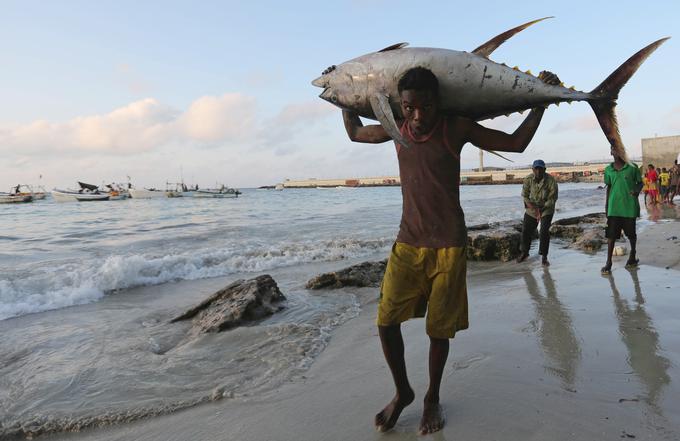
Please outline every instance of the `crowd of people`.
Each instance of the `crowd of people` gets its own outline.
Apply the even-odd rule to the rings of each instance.
[[[659,168],[650,163],[644,171],[644,166],[640,166],[640,171],[642,175],[644,199],[646,204],[656,204],[660,203],[672,205],[674,198],[680,194],[680,166],[677,159],[672,167],[668,169],[664,167]]]

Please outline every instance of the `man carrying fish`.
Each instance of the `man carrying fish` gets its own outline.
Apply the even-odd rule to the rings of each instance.
[[[460,154],[464,145],[469,142],[479,147],[508,152],[523,152],[535,134],[544,112],[543,106],[533,109],[521,125],[511,134],[487,128],[468,118],[445,115],[439,108],[439,85],[437,77],[427,68],[415,67],[405,72],[397,84],[403,118],[395,121],[400,130],[400,137],[408,142],[408,147],[395,140],[400,172],[403,206],[400,229],[389,259],[381,289],[377,320],[383,352],[392,374],[396,389],[396,396],[375,418],[376,428],[383,432],[394,426],[402,410],[414,400],[415,396],[407,377],[400,324],[410,318],[426,316],[426,328],[430,341],[429,371],[430,383],[424,398],[424,408],[419,430],[422,435],[439,431],[444,423],[439,394],[441,380],[449,350],[449,341],[457,331],[468,328],[465,249],[467,238],[464,214],[459,202]],[[345,127],[351,141],[366,143],[383,143],[394,139],[382,125],[363,125],[358,115],[350,110],[342,110]],[[559,77],[549,72],[541,72],[538,78],[547,84],[556,85],[560,83]]]

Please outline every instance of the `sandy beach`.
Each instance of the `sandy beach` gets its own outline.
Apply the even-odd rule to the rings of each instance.
[[[427,340],[422,319],[403,325],[408,371],[418,399],[404,411],[396,427],[390,433],[377,433],[372,426],[373,415],[390,400],[393,390],[374,326],[376,289],[338,290],[338,296],[354,293],[361,301],[361,313],[334,331],[330,343],[305,374],[267,393],[217,401],[165,416],[126,424],[42,437],[54,440],[403,440],[426,438],[441,440],[467,439],[490,440],[572,440],[617,439],[680,440],[680,312],[679,291],[680,222],[668,220],[646,226],[639,232],[641,268],[630,271],[623,269],[625,257],[615,258],[611,277],[599,275],[604,252],[590,255],[552,245],[550,269],[543,269],[534,255],[524,264],[471,264],[469,273],[470,329],[458,334],[452,343],[441,394],[447,420],[443,431],[427,437],[417,435],[422,395],[427,387]]]

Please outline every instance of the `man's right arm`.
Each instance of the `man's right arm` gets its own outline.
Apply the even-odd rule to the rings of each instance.
[[[530,192],[530,184],[529,182],[526,178],[523,183],[522,194],[523,199],[525,206],[525,207],[529,207],[533,208],[533,204],[531,202],[529,198]]]
[[[356,113],[345,110],[343,110],[343,120],[349,139],[355,142],[368,143],[382,143],[392,139],[381,125],[374,125],[364,126],[359,117]]]

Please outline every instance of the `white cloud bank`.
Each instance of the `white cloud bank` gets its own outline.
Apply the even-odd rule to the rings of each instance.
[[[323,147],[333,145],[324,134],[325,126],[317,124],[332,114],[338,117],[335,126],[342,127],[338,110],[326,103],[315,100],[288,104],[273,114],[261,116],[255,97],[237,93],[229,93],[224,95],[200,97],[181,110],[165,105],[152,97],[136,101],[105,114],[78,117],[62,122],[39,120],[25,124],[0,125],[0,158],[0,190],[14,182],[34,182],[37,176],[44,175],[48,185],[67,185],[77,179],[108,180],[132,175],[136,183],[155,186],[176,174],[181,167],[198,178],[214,180],[227,176],[230,182],[242,185],[260,185],[303,173],[311,173],[304,159],[305,149],[331,153]]]
[[[152,98],[143,99],[114,110],[108,114],[78,117],[66,122],[51,122],[40,120],[22,125],[10,126],[0,130],[0,152],[20,152],[26,155],[37,154],[41,155],[62,154],[66,152],[129,155],[153,150],[168,144],[188,144],[209,146],[215,143],[239,140],[251,129],[256,110],[255,98],[240,94],[225,94],[221,96],[208,96],[197,99],[183,112],[162,104]]]

